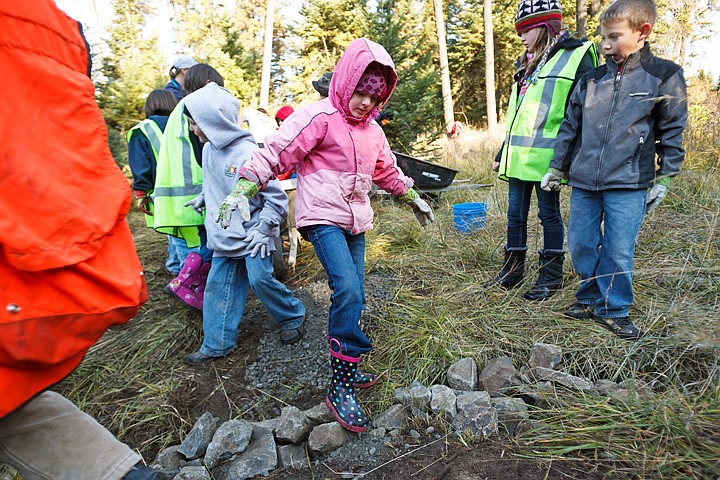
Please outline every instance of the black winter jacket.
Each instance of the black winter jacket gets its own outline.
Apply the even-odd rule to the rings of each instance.
[[[611,57],[606,57],[606,64],[589,71],[582,77],[571,95],[565,117],[560,127],[550,167],[569,172],[568,182],[571,186],[593,191],[624,188],[635,189],[651,187],[657,177],[674,175],[678,173],[685,154],[682,144],[682,135],[687,119],[687,103],[686,86],[681,67],[670,61],[654,57],[647,43],[642,49],[628,57],[620,69]]]

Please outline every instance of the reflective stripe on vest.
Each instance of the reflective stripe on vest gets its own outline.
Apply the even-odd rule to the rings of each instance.
[[[157,166],[156,181],[154,191],[154,223],[156,231],[185,239],[189,247],[199,246],[200,242],[197,226],[203,224],[204,216],[183,205],[202,192],[202,170],[196,161],[189,135],[188,122],[184,114],[184,102],[180,101],[169,117],[162,139]]]
[[[157,160],[161,146],[161,141],[163,134],[163,132],[154,120],[146,119],[141,122],[127,132],[126,139],[129,142],[134,131],[139,130],[143,133],[150,143],[155,159]]]
[[[578,48],[572,49],[562,49],[543,66],[536,83],[529,85],[524,96],[519,98],[518,83],[514,84],[508,108],[509,117],[506,123],[506,137],[499,170],[501,179],[516,178],[527,181],[540,181],[546,172],[553,155],[554,145],[560,125],[564,117],[566,102],[580,65],[587,52],[591,50],[595,65],[597,57],[593,43],[588,41]]]

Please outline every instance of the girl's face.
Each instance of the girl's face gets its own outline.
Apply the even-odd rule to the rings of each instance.
[[[355,90],[349,102],[349,109],[352,116],[359,119],[370,113],[370,112],[375,106],[379,100],[377,97]]]
[[[526,49],[530,53],[535,53],[534,51],[537,40],[541,32],[544,27],[540,26],[539,27],[535,27],[521,33],[520,32],[520,37]]]
[[[190,131],[194,133],[199,139],[202,143],[206,143],[209,141],[207,137],[194,120],[188,118],[189,122],[189,127]]]

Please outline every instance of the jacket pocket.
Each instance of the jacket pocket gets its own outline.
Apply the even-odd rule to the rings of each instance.
[[[647,137],[647,132],[641,132],[639,136],[633,157],[630,160],[630,172],[633,174],[637,174],[639,169],[638,166],[640,161]]]

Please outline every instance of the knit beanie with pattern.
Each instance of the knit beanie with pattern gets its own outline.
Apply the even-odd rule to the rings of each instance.
[[[541,26],[545,26],[555,35],[559,34],[562,26],[562,10],[559,0],[521,0],[518,6],[515,18],[515,25],[518,35],[533,28]]]

